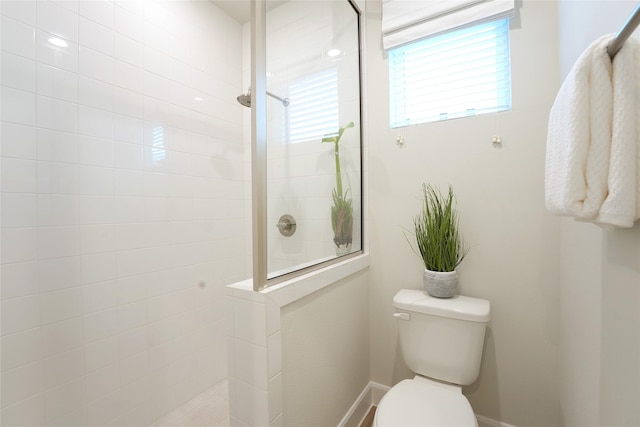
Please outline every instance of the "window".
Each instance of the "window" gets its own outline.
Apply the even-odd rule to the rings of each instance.
[[[509,19],[504,19],[449,32],[406,45],[389,51],[390,103],[391,127],[394,128],[416,124],[507,110],[511,110],[511,95],[509,45]]]
[[[336,132],[339,127],[338,92],[338,78],[337,69],[332,68],[314,74],[294,83],[289,86],[289,96],[290,100],[289,111],[289,141],[293,143],[314,140],[319,140],[327,134]]]

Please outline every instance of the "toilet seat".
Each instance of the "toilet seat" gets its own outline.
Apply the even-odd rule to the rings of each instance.
[[[403,380],[389,390],[381,400],[375,413],[374,426],[379,427],[420,426],[436,426],[477,427],[477,421],[470,404],[464,395],[460,392],[445,388],[435,384],[424,381],[412,380]]]

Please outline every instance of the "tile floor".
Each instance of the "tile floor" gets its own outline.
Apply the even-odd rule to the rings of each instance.
[[[154,423],[149,427],[227,427],[230,425],[228,404],[229,400],[228,395],[228,384],[227,380],[223,380],[186,403],[180,407]]]

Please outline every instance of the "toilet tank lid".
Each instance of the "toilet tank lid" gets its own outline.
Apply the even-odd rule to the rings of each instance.
[[[482,299],[458,295],[451,298],[440,298],[432,297],[422,290],[402,289],[394,296],[393,303],[396,308],[407,311],[429,314],[464,320],[479,322],[488,322],[490,318],[490,302],[486,300]]]

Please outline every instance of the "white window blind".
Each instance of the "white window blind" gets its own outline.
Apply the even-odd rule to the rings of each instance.
[[[468,26],[513,17],[514,0],[383,0],[382,29],[384,49],[390,49],[444,32]]]
[[[509,21],[505,20],[486,23],[433,37],[389,51],[390,103],[391,127],[395,128],[415,124],[468,116],[511,109],[510,57],[509,52]]]
[[[338,77],[336,68],[331,68],[307,77],[297,82],[292,83],[289,87],[289,96],[290,100],[289,111],[289,141],[293,143],[314,140],[319,140],[327,134],[336,132],[339,127],[338,92]]]

